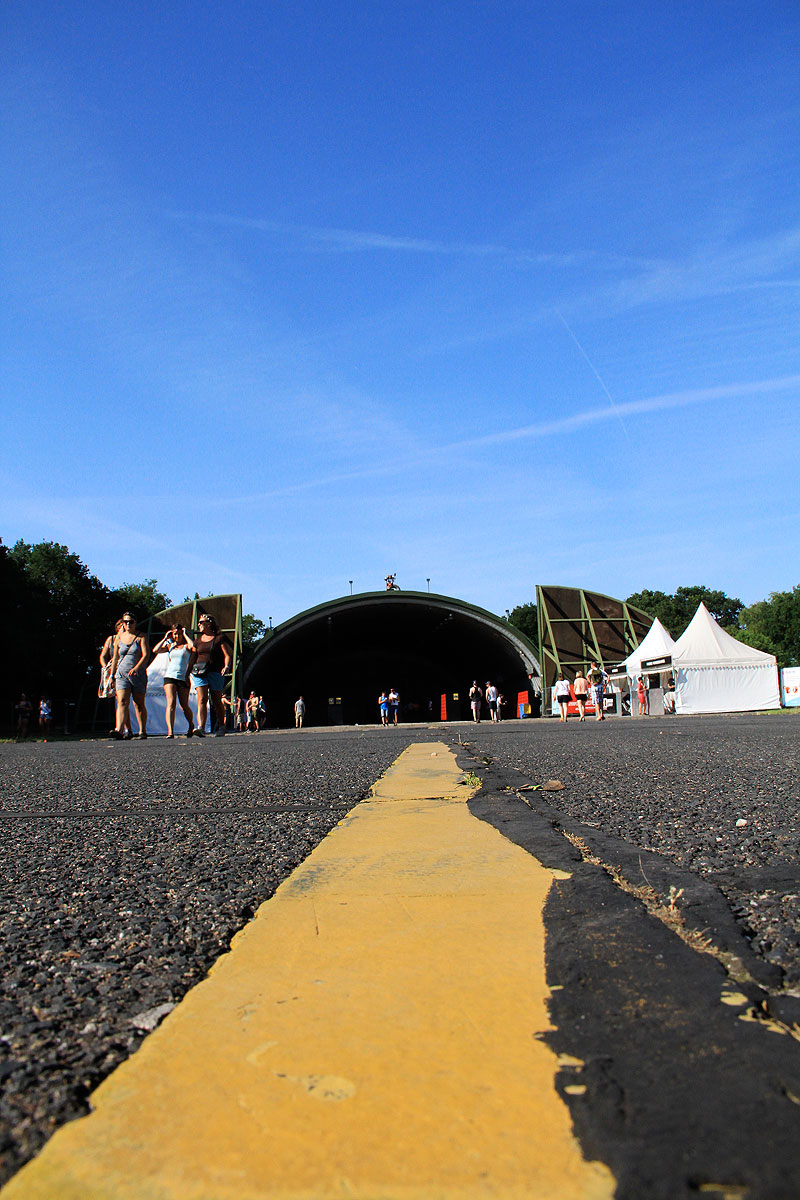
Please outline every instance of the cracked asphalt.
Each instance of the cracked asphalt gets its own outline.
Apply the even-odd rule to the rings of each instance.
[[[780,972],[784,992],[800,991],[800,715],[787,714],[676,718],[672,717],[559,723],[555,718],[531,722],[529,731],[522,722],[475,725],[461,735],[497,766],[518,772],[534,783],[556,778],[565,790],[545,794],[553,819],[568,819],[665,860],[714,884],[727,900],[757,956]]]

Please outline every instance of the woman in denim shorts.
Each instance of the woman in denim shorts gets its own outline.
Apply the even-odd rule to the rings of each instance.
[[[122,627],[115,637],[111,671],[116,691],[116,725],[111,736],[121,740],[130,737],[129,709],[132,698],[140,729],[138,736],[141,740],[147,737],[146,727],[147,717],[145,697],[147,685],[147,666],[149,658],[149,645],[146,637],[136,633],[136,619],[127,611],[122,617]]]
[[[210,698],[216,720],[215,736],[225,736],[225,715],[222,698],[225,688],[225,676],[230,675],[232,660],[230,642],[225,635],[221,634],[215,621],[212,617],[204,613],[198,619],[199,632],[193,643],[198,656],[190,674],[197,695],[197,718],[195,736],[204,736]]]

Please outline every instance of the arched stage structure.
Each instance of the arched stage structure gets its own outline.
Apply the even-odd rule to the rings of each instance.
[[[396,687],[400,694],[402,722],[441,719],[441,696],[447,696],[447,719],[469,715],[468,691],[473,679],[494,682],[507,698],[507,716],[516,716],[517,697],[540,673],[535,647],[518,629],[488,611],[452,597],[412,591],[383,591],[357,594],[326,602],[299,614],[276,627],[258,644],[244,670],[242,691],[245,696],[252,690],[265,696],[269,725],[289,726],[294,724],[293,705],[299,694],[306,699],[308,725],[376,723],[379,719],[377,700],[382,689]]]

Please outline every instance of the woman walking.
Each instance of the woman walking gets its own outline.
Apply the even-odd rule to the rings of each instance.
[[[210,699],[216,722],[215,736],[225,736],[225,716],[222,700],[225,684],[224,676],[230,674],[232,655],[229,639],[220,632],[216,622],[210,615],[204,613],[198,619],[199,634],[193,641],[197,657],[191,673],[197,696],[197,718],[195,734],[200,737],[204,737]]]
[[[112,662],[112,675],[114,679],[116,694],[116,725],[110,736],[125,740],[131,738],[129,708],[132,699],[139,724],[138,739],[147,739],[147,713],[145,699],[147,684],[146,666],[149,658],[149,649],[147,637],[136,633],[136,621],[132,613],[124,613],[122,619],[122,626],[115,638]]]
[[[569,682],[565,679],[563,673],[559,672],[555,688],[555,697],[561,711],[561,715],[559,721],[567,722],[568,718],[568,707],[571,697]]]
[[[189,726],[186,737],[192,737],[194,732],[194,719],[189,703],[190,686],[189,681],[189,673],[196,657],[196,653],[193,643],[187,637],[183,626],[176,622],[153,649],[153,656],[163,653],[168,653],[163,682],[167,704],[165,713],[168,738],[174,738],[174,724],[176,709],[178,701]]]

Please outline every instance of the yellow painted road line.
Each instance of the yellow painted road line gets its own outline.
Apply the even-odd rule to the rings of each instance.
[[[548,1028],[542,908],[554,875],[490,826],[470,816],[455,759],[445,745],[415,744],[259,910],[205,980],[191,991],[133,1057],[93,1093],[93,1113],[60,1129],[41,1153],[4,1188],[1,1200],[354,1200],[469,1200],[473,1198],[599,1200],[613,1196],[615,1181],[604,1165],[583,1160],[565,1107],[554,1090],[557,1057],[535,1036]]]

